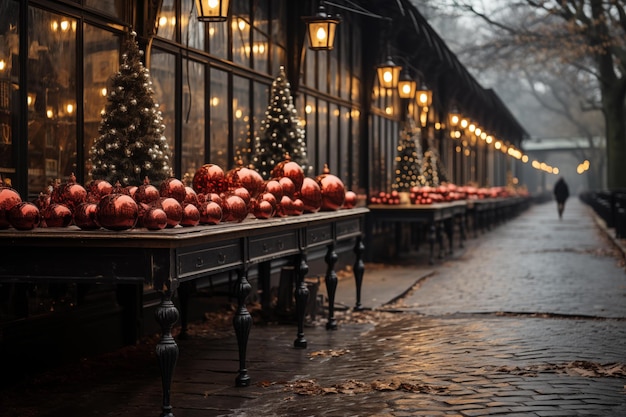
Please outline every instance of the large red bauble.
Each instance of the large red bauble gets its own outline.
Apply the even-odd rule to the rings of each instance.
[[[293,207],[293,201],[289,196],[285,195],[281,198],[281,199],[277,207],[276,215],[280,217],[284,217],[289,215],[292,213]]]
[[[282,186],[279,181],[275,179],[270,179],[272,180],[268,180],[265,184],[265,188],[264,192],[267,192],[273,194],[277,200],[281,199],[283,195],[283,190]]]
[[[294,183],[290,178],[286,177],[283,177],[278,180],[282,188],[283,192],[283,196],[287,196],[291,198],[293,198],[296,192],[296,188]]]
[[[299,199],[303,202],[305,212],[314,213],[320,210],[322,203],[322,195],[320,187],[317,181],[309,177],[305,177],[299,194],[298,195]]]
[[[247,217],[248,213],[248,209],[247,205],[244,200],[240,197],[236,195],[231,194],[226,197],[223,201],[223,205],[227,208],[227,212],[225,214],[224,221],[241,222]]]
[[[107,229],[117,231],[127,230],[133,228],[137,223],[139,211],[138,206],[134,199],[127,194],[114,193],[103,196],[98,204],[97,215],[97,221],[100,226]]]
[[[261,194],[258,199],[260,202],[261,200],[268,201],[271,205],[273,209],[272,216],[272,217],[275,215],[278,208],[278,201],[274,195],[274,194],[268,192],[264,192],[266,193]],[[282,195],[281,198],[282,200]]]
[[[223,198],[219,195],[221,194],[214,193],[210,193],[204,196],[206,201],[211,201],[215,202],[221,206],[222,206],[223,202]]]
[[[0,186],[0,229],[5,229],[9,227],[10,223],[7,217],[9,211],[17,204],[23,202],[20,196],[13,188],[4,186]]]
[[[162,230],[167,226],[168,222],[167,215],[164,210],[156,206],[152,206],[146,210],[143,216],[142,222],[143,226],[150,230]]]
[[[63,204],[73,211],[78,205],[86,201],[87,197],[87,192],[85,188],[76,182],[76,178],[74,174],[72,174],[66,183],[56,187],[51,195],[51,203]]]
[[[192,182],[193,189],[198,193],[221,193],[227,190],[225,178],[225,174],[222,168],[214,164],[205,164],[195,172]]]
[[[190,204],[192,204],[198,207],[200,201],[199,200],[199,196],[197,192],[191,187],[187,186],[185,187],[186,193],[186,195],[183,203]]]
[[[29,230],[33,229],[39,225],[41,217],[39,210],[35,204],[28,202],[20,202],[12,207],[9,211],[7,216],[10,223],[16,230]]]
[[[87,187],[88,195],[88,199],[93,202],[99,202],[100,198],[105,195],[111,194],[113,190],[113,186],[109,182],[105,180],[98,179],[92,181]]]
[[[263,191],[264,185],[264,181],[261,175],[255,170],[241,166],[232,169],[226,173],[226,182],[228,190],[233,190],[242,187],[248,190],[251,196],[252,197],[256,197]]]
[[[354,208],[356,206],[357,200],[357,194],[352,191],[346,191],[343,206],[343,208],[348,209]]]
[[[70,225],[72,221],[73,216],[71,210],[66,206],[62,204],[52,203],[42,212],[42,219],[47,227],[66,227]]]
[[[134,199],[139,203],[144,203],[149,204],[156,201],[160,199],[160,191],[155,186],[151,184],[148,178],[146,177],[143,184],[139,186],[134,195]]]
[[[206,201],[203,203],[201,203],[199,208],[200,214],[200,224],[218,224],[222,219],[222,207],[218,203],[211,201]]]
[[[298,198],[297,198],[293,200],[291,209],[289,214],[292,215],[297,216],[303,214],[304,210],[304,204],[302,200]]]
[[[200,212],[198,208],[194,204],[188,203],[184,203],[183,208],[183,214],[182,218],[180,222],[181,226],[187,227],[194,226],[198,225],[200,220]]]
[[[161,197],[169,198],[173,198],[181,204],[184,202],[187,193],[183,182],[176,178],[171,177],[167,179],[162,182],[159,189]]]
[[[327,211],[338,210],[343,205],[345,198],[345,188],[343,182],[337,177],[329,173],[327,165],[324,170],[324,173],[316,177],[316,180],[320,187],[322,195],[322,202],[321,209]]]
[[[236,195],[242,198],[246,204],[248,206],[252,197],[247,189],[243,187],[240,187],[235,189],[232,192],[232,194]]]
[[[84,202],[76,207],[73,213],[74,224],[83,230],[95,230],[101,228],[97,222],[97,216],[98,204],[89,202]]]
[[[296,162],[287,159],[277,164],[272,171],[271,177],[279,179],[285,177],[289,178],[293,181],[296,191],[300,190],[305,176],[304,172],[301,166]]]
[[[266,219],[272,217],[274,213],[274,208],[270,202],[266,200],[253,199],[251,203],[251,211],[255,218],[260,219]]]
[[[180,224],[183,217],[183,208],[181,204],[174,198],[170,197],[162,197],[157,204],[166,213],[167,217],[167,227],[172,228]]]

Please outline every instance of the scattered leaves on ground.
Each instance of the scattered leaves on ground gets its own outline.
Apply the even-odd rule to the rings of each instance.
[[[328,350],[315,351],[310,353],[309,355],[311,358],[320,357],[338,357],[350,353],[350,349],[326,349]]]
[[[558,364],[548,364],[530,365],[525,367],[509,366],[503,366],[493,369],[497,372],[507,373],[524,376],[537,376],[539,373],[546,372],[566,374],[572,376],[579,376],[592,378],[609,377],[616,377],[621,378],[626,377],[626,364],[618,363],[601,364],[588,361],[573,361],[568,363]]]
[[[376,380],[370,383],[353,379],[349,379],[329,386],[323,386],[313,379],[307,379],[305,380],[298,380],[293,382],[285,383],[284,391],[289,391],[299,395],[308,396],[335,394],[353,395],[378,391],[382,392],[389,391],[401,391],[411,393],[436,394],[445,394],[448,389],[442,386],[437,386],[425,384],[418,384],[410,382],[406,382],[394,379],[390,380]]]

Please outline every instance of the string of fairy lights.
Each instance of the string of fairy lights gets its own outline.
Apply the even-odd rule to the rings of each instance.
[[[560,171],[558,167],[552,166],[544,162],[535,160],[530,161],[530,157],[521,150],[508,142],[496,138],[485,131],[468,119],[455,112],[449,114],[450,134],[453,139],[463,140],[464,134],[475,140],[473,142],[480,140],[507,155],[524,163],[531,162],[531,166],[535,169],[543,171],[551,174],[558,175]]]

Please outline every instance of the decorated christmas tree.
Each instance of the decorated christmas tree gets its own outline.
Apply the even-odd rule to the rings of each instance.
[[[307,156],[305,136],[304,130],[300,124],[290,91],[290,85],[286,78],[285,69],[281,66],[279,75],[273,82],[270,94],[268,107],[265,113],[266,117],[259,130],[259,135],[255,140],[254,149],[251,163],[264,179],[268,179],[274,166],[285,159],[286,155],[290,156],[291,160],[300,164],[307,176],[310,169]]]
[[[132,32],[126,42],[119,71],[111,76],[107,99],[107,104],[103,113],[98,136],[90,150],[92,166],[91,175],[93,179],[104,179],[114,185],[118,180],[122,185],[141,185],[147,176],[153,184],[157,184],[172,175],[170,164],[171,153],[164,132],[165,127],[162,121],[162,115],[153,97],[154,93],[149,71],[141,62],[143,52],[139,49],[136,39],[136,33]]]
[[[438,186],[443,182],[447,182],[447,176],[437,150],[433,143],[432,139],[428,137],[428,147],[424,154],[424,158],[422,166],[422,184],[425,185],[434,187]]]
[[[400,137],[397,149],[397,155],[395,159],[395,181],[392,185],[392,189],[403,192],[409,191],[411,187],[421,185],[421,179],[422,151],[419,140],[419,129],[413,119],[409,117],[400,133]]]

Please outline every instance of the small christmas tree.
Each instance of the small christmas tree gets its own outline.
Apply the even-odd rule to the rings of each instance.
[[[123,185],[141,185],[147,176],[153,184],[158,184],[163,180],[171,176],[170,158],[171,154],[167,140],[163,133],[165,128],[162,121],[162,114],[153,98],[154,92],[148,69],[144,67],[141,61],[143,53],[138,46],[135,31],[131,33],[125,44],[126,51],[122,56],[122,62],[119,71],[111,77],[106,106],[99,129],[99,135],[90,150],[92,166],[91,175],[93,179],[103,179],[113,184],[119,181]]]
[[[447,182],[447,176],[444,168],[439,156],[439,154],[434,145],[431,138],[428,138],[428,148],[424,153],[424,158],[422,168],[422,184],[425,185],[434,187],[438,186],[443,182]]]
[[[392,189],[403,192],[409,191],[411,187],[421,185],[421,177],[422,151],[419,142],[419,129],[413,119],[409,117],[400,133],[400,137],[397,149],[398,153],[395,159],[395,181],[392,185]]]
[[[251,163],[264,179],[269,179],[273,167],[278,163],[284,160],[287,154],[291,157],[291,161],[299,163],[307,176],[310,169],[307,156],[305,136],[305,132],[300,123],[290,90],[290,85],[286,78],[285,69],[281,65],[279,74],[272,85],[268,107],[265,113],[266,117],[260,128],[259,137],[255,138],[254,150]]]

